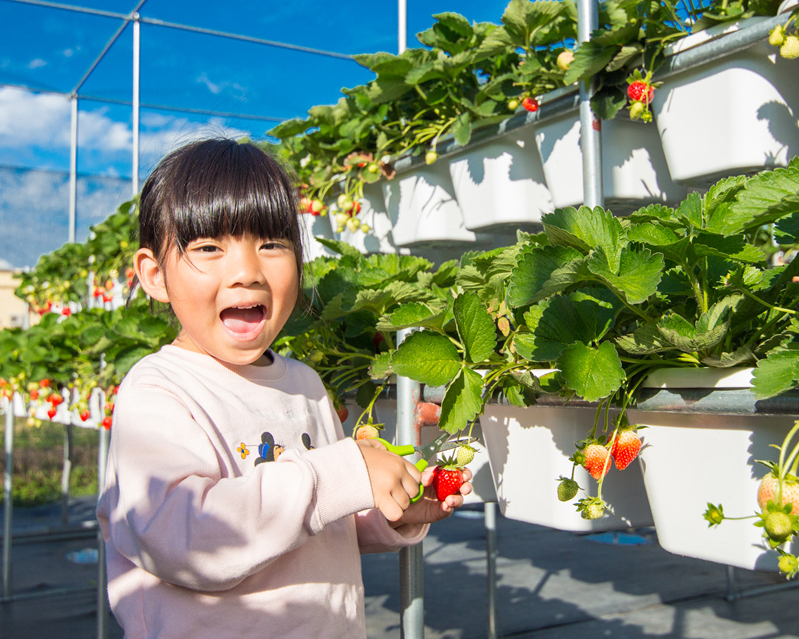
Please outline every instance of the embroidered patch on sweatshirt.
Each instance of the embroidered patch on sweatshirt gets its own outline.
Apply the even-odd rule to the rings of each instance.
[[[275,442],[273,435],[269,432],[263,432],[261,436],[261,443],[257,445],[251,444],[241,443],[237,450],[241,455],[242,459],[246,459],[251,453],[251,448],[257,450],[257,455],[254,460],[255,465],[266,462],[276,461],[287,448],[283,444]],[[301,439],[303,444],[307,450],[312,450],[311,436],[307,433],[303,433]]]

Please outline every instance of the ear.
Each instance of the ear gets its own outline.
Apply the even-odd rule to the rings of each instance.
[[[140,248],[136,253],[134,257],[134,268],[140,283],[145,292],[151,297],[156,300],[163,303],[168,303],[169,299],[165,283],[164,273],[162,269],[151,250],[147,248]]]

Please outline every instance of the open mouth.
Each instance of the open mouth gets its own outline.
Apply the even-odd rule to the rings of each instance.
[[[231,307],[224,309],[220,314],[220,318],[227,331],[234,337],[238,339],[248,339],[255,335],[262,328],[266,315],[266,308],[262,305],[256,304],[251,306]]]

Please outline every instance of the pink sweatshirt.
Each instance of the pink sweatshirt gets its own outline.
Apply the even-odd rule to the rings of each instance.
[[[273,365],[224,367],[213,358],[171,345],[139,362],[125,378],[117,397],[105,488],[96,511],[106,544],[109,602],[128,639],[148,638],[217,639],[221,637],[301,639],[366,637],[360,553],[386,551],[421,542],[428,527],[403,525],[394,531],[374,505],[366,466],[354,440],[345,437],[328,395],[316,373],[304,364],[275,355]]]

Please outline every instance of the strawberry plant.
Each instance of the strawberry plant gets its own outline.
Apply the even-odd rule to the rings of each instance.
[[[587,466],[600,483],[615,458],[617,467],[626,466],[637,450],[626,415],[644,378],[658,368],[755,366],[753,394],[758,398],[771,397],[799,385],[799,328],[795,300],[799,292],[799,260],[776,264],[777,250],[791,254],[799,247],[799,159],[783,169],[721,180],[704,195],[692,192],[676,209],[654,204],[621,218],[599,207],[563,208],[544,216],[542,234],[519,233],[517,245],[463,255],[451,295],[444,306],[421,302],[403,305],[381,318],[381,329],[421,328],[391,353],[390,370],[429,385],[446,387],[439,426],[454,433],[481,414],[486,401],[499,392],[514,406],[531,405],[540,393],[555,393],[599,403],[593,428],[574,455],[573,463]],[[599,498],[577,502],[584,515],[597,515],[602,504]],[[554,369],[558,372],[536,377],[534,369]],[[598,447],[604,450],[599,466]]]
[[[752,517],[755,521],[754,525],[763,528],[763,537],[766,544],[779,552],[779,569],[788,578],[794,577],[799,570],[799,559],[788,551],[788,546],[792,538],[799,535],[799,479],[797,479],[797,470],[799,466],[799,442],[793,442],[799,430],[799,421],[797,421],[780,446],[774,446],[779,452],[778,461],[757,461],[769,468],[768,474],[764,476],[759,489],[757,499],[760,511]],[[704,515],[710,526],[718,526],[726,519],[745,519],[748,517],[733,517],[725,514],[722,504],[715,505],[708,502],[708,508]]]

